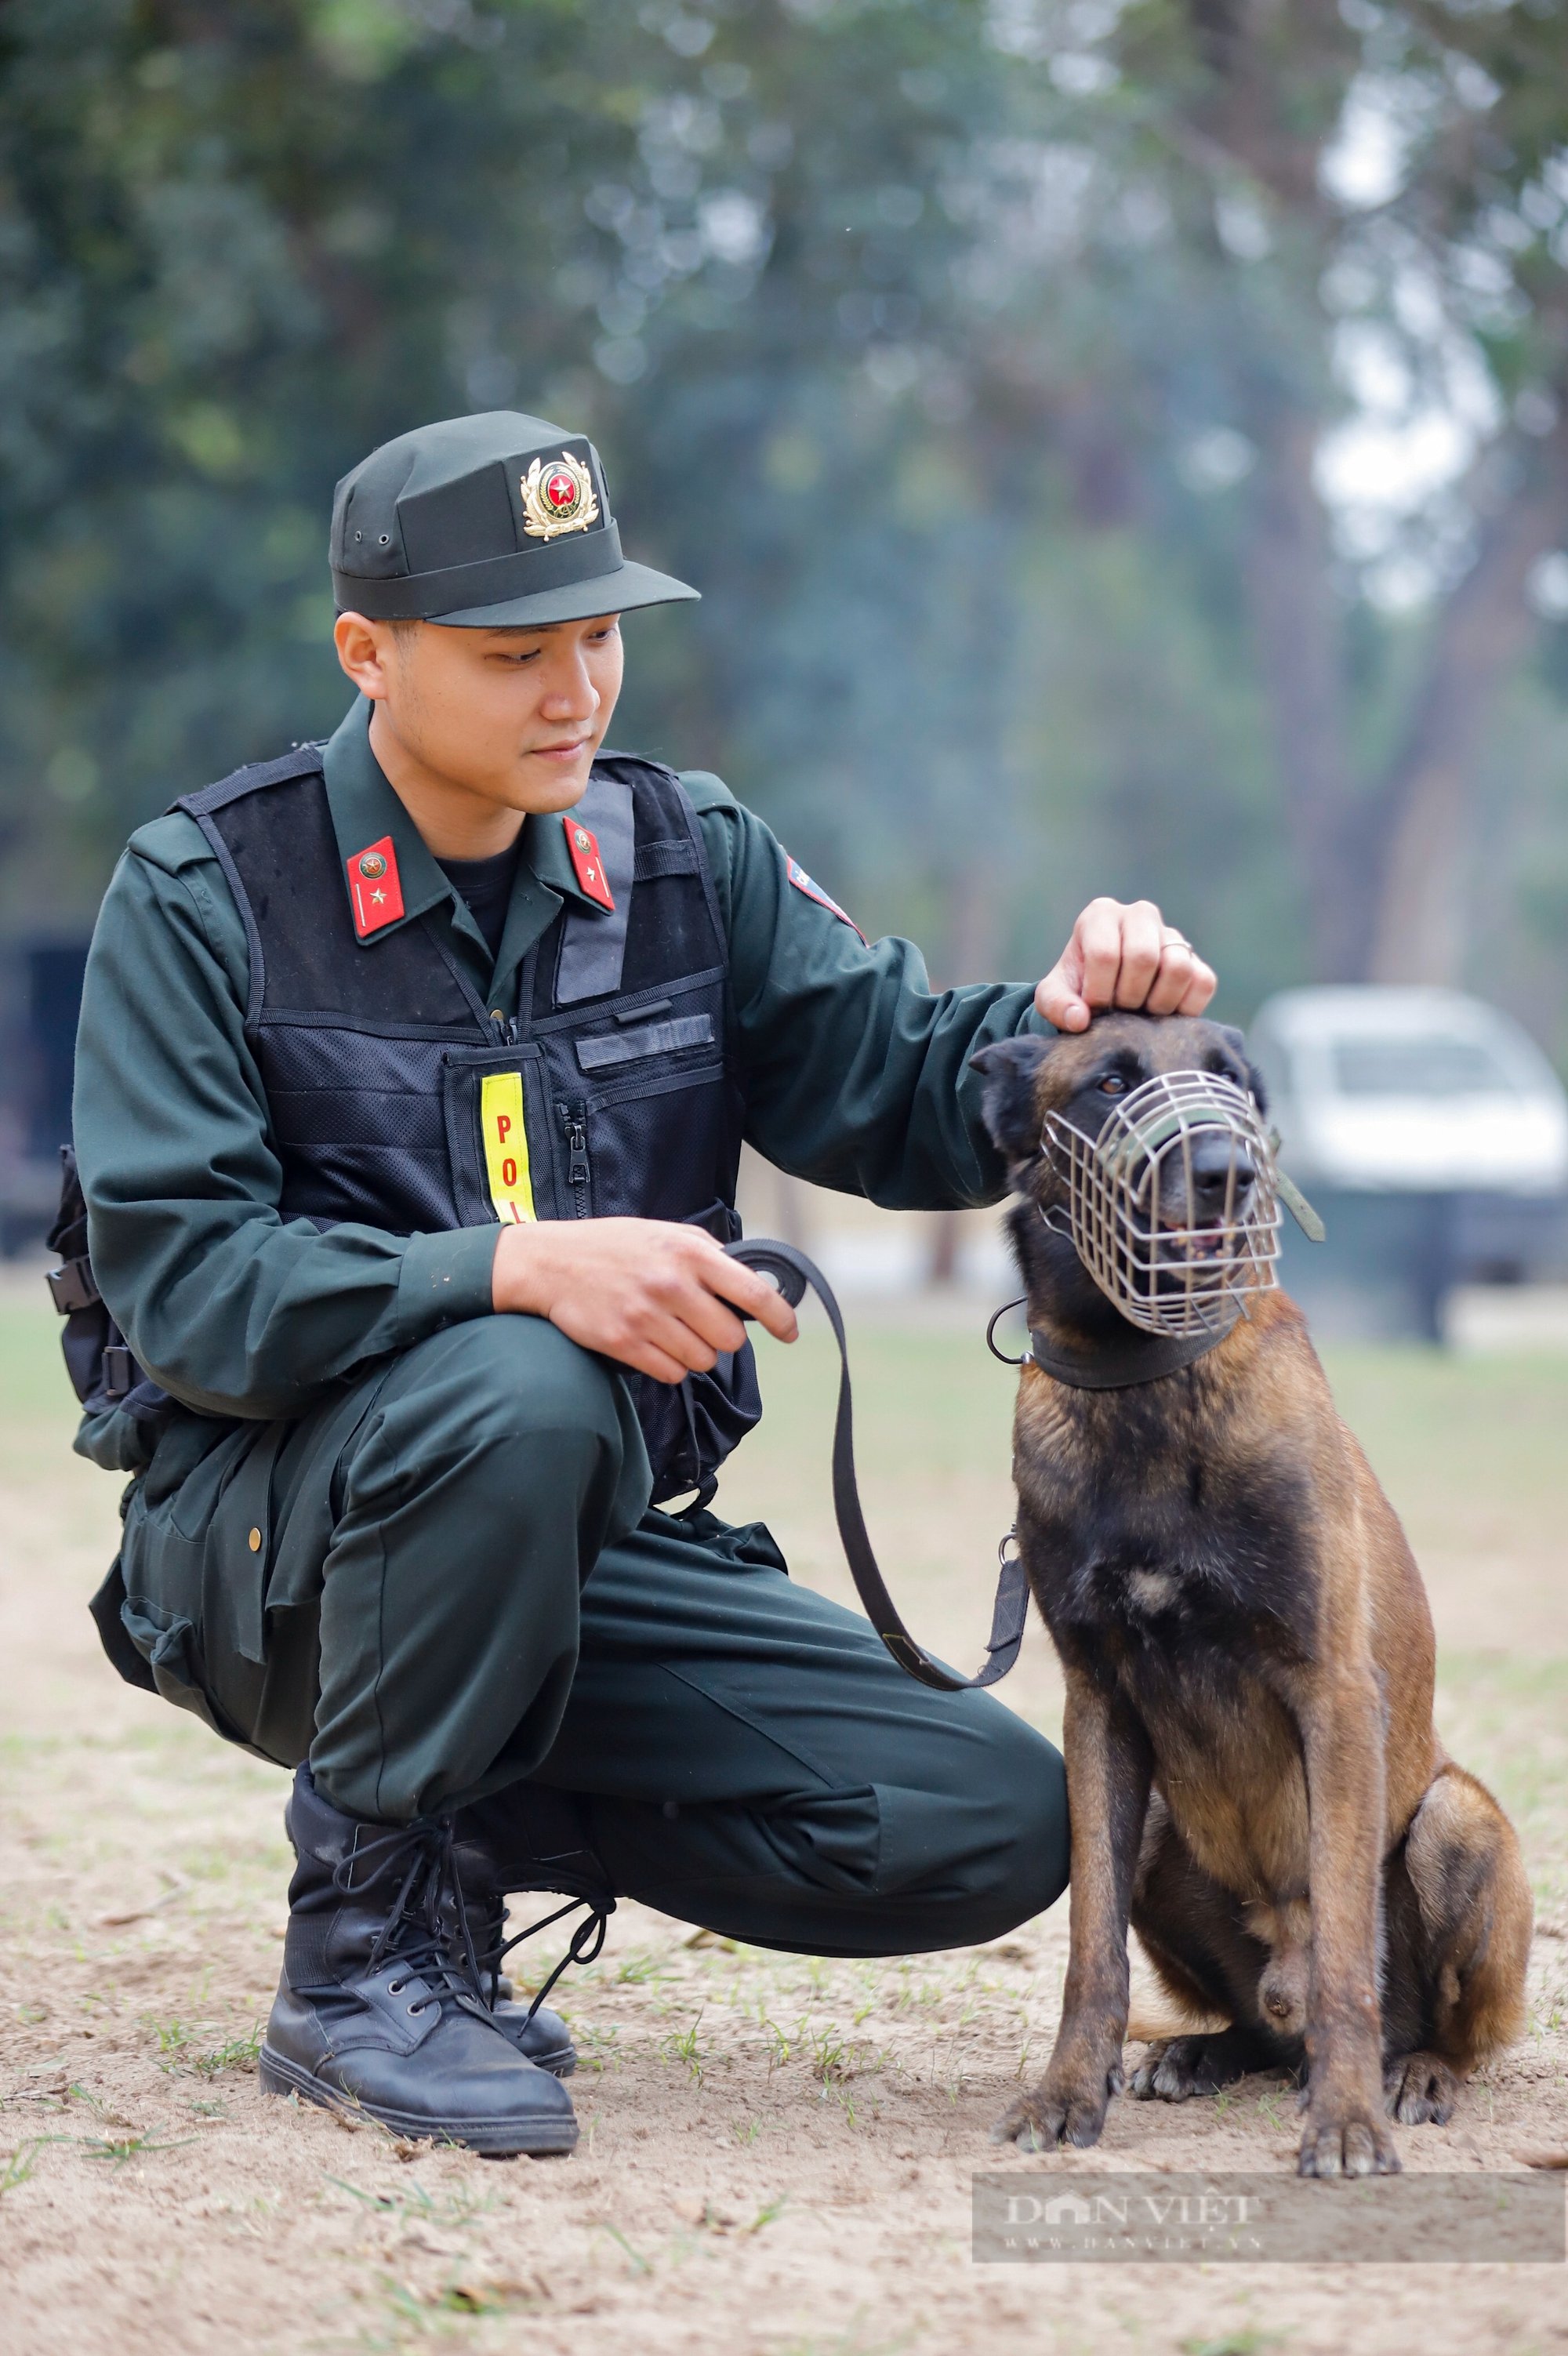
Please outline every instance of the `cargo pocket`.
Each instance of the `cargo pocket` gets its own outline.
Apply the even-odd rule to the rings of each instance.
[[[168,1505],[149,1511],[139,1494],[130,1500],[124,1533],[122,1569],[125,1596],[120,1613],[122,1626],[161,1697],[197,1716],[228,1740],[248,1743],[264,1683],[264,1604],[269,1549],[265,1537],[265,1461],[258,1463],[253,1451],[202,1536],[188,1536],[176,1526]]]
[[[176,1706],[189,1710],[223,1739],[242,1744],[248,1738],[233,1725],[208,1691],[206,1672],[196,1627],[190,1620],[140,1596],[128,1596],[121,1608],[121,1622],[131,1643],[146,1664],[157,1694]]]

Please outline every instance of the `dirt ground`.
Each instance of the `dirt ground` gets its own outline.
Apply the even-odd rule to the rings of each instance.
[[[986,1949],[887,1964],[828,1964],[734,1948],[637,1908],[621,1910],[604,1956],[565,1997],[584,2062],[574,2084],[584,2139],[570,2161],[499,2163],[407,2147],[261,2094],[253,2056],[278,1965],[286,1876],[282,1776],[113,1677],[82,1607],[113,1549],[117,1483],[69,1456],[70,1417],[48,1310],[32,1304],[30,1280],[0,1286],[0,1700],[5,1804],[0,1825],[0,2341],[12,2356],[364,2350],[424,2347],[568,2356],[602,2350],[789,2356],[1005,2349],[1246,2356],[1267,2350],[1380,2356],[1568,2350],[1563,2270],[1540,2266],[976,2265],[969,2250],[972,2176],[1001,2168],[1031,2183],[1088,2169],[1291,2168],[1293,2095],[1267,2078],[1181,2108],[1119,2101],[1095,2155],[1000,2155],[986,2134],[1019,2077],[1040,2067],[1055,2027],[1066,1944],[1065,1906]],[[1523,1837],[1539,1905],[1528,2036],[1469,2093],[1450,2128],[1402,2131],[1407,2169],[1480,2171],[1568,2144],[1568,1582],[1563,1574],[1568,1355],[1514,1351],[1472,1357],[1367,1352],[1335,1360],[1336,1387],[1406,1517],[1428,1577],[1442,1643],[1440,1723],[1454,1752],[1498,1789]],[[978,1659],[998,1534],[1006,1526],[1010,1377],[985,1356],[972,1313],[891,1323],[854,1320],[869,1519],[913,1625],[951,1658]],[[721,1503],[772,1522],[802,1579],[843,1593],[826,1494],[831,1366],[822,1334],[767,1360],[770,1420],[744,1453]],[[1036,1625],[1007,1696],[1023,1713],[1054,1729],[1060,1700],[1047,1639]]]

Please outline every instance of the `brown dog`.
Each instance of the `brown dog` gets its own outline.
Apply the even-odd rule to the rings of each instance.
[[[1389,2120],[1445,2122],[1466,2073],[1520,2033],[1532,1906],[1514,1832],[1488,1792],[1446,1757],[1432,1723],[1434,1644],[1425,1592],[1399,1522],[1332,1400],[1300,1312],[1282,1292],[1256,1294],[1227,1337],[1193,1365],[1154,1380],[1135,1379],[1141,1334],[1087,1276],[1070,1243],[1043,1221],[1061,1190],[1040,1139],[1049,1112],[1095,1137],[1116,1098],[1162,1071],[1218,1072],[1263,1100],[1239,1033],[1206,1022],[1112,1013],[1079,1036],[1015,1040],[982,1050],[986,1117],[1022,1200],[1011,1218],[1033,1328],[1061,1359],[1134,1353],[1129,1387],[1079,1388],[1026,1363],[1015,1425],[1021,1555],[1066,1671],[1065,1748],[1071,1815],[1070,1954],[1059,2033],[1045,2077],[1000,2123],[998,2137],[1092,2145],[1122,2079],[1131,1920],[1166,1988],[1186,2010],[1228,2018],[1230,2028],[1155,2045],[1135,2077],[1134,2094],[1180,2101],[1260,2068],[1305,2069],[1302,2174],[1332,2176],[1398,2169]]]

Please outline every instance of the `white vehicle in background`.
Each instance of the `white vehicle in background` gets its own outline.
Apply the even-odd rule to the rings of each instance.
[[[1546,1056],[1515,1020],[1480,1001],[1450,990],[1349,986],[1284,991],[1265,1002],[1248,1032],[1249,1048],[1267,1080],[1284,1165],[1326,1218],[1329,1241],[1314,1256],[1288,1244],[1282,1275],[1324,1331],[1440,1336],[1444,1296],[1461,1281],[1513,1281],[1562,1270],[1568,1242],[1568,1095]]]
[[[1251,1050],[1271,1084],[1273,1114],[1297,1181],[1355,1188],[1500,1192],[1519,1195],[1560,1196],[1568,1191],[1568,1095],[1542,1052],[1513,1019],[1474,998],[1448,990],[1365,986],[1292,990],[1266,1001],[1248,1033]]]

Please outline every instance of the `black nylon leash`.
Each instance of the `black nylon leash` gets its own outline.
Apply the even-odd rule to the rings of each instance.
[[[999,1551],[1001,1569],[985,1664],[972,1678],[959,1677],[931,1657],[909,1633],[890,1596],[869,1540],[859,1497],[854,1454],[852,1387],[843,1321],[837,1301],[825,1277],[804,1253],[781,1241],[757,1238],[726,1246],[728,1256],[774,1280],[791,1307],[799,1304],[808,1288],[815,1292],[826,1312],[839,1349],[841,1371],[832,1462],[833,1504],[841,1541],[864,1609],[887,1651],[906,1673],[929,1687],[947,1692],[990,1687],[1008,1674],[1017,1659],[1026,1622],[1030,1591],[1019,1556],[1007,1553],[1011,1532]]]

